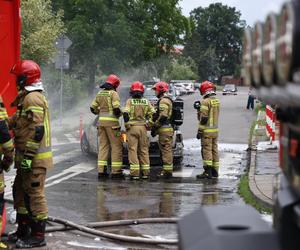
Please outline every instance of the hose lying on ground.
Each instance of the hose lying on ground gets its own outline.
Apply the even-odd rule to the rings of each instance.
[[[98,222],[90,223],[86,225],[80,225],[70,221],[53,217],[49,217],[48,220],[54,222],[61,224],[68,228],[76,229],[86,233],[92,234],[98,236],[112,239],[122,241],[130,242],[134,243],[157,244],[176,244],[179,242],[175,239],[151,239],[139,237],[125,236],[106,232],[99,230],[94,229],[90,227],[100,227],[117,226],[132,225],[150,223],[176,223],[178,219],[176,218],[148,218],[132,220],[123,220],[103,222]],[[59,229],[62,230],[61,226]]]
[[[47,227],[46,231],[49,232],[77,229],[77,230],[94,235],[111,239],[116,240],[130,242],[134,243],[157,244],[177,244],[179,240],[175,239],[152,239],[139,237],[125,236],[106,232],[98,230],[92,228],[107,227],[116,226],[135,225],[139,224],[160,223],[177,223],[178,219],[176,218],[150,218],[132,219],[111,221],[86,223],[86,225],[80,225],[70,221],[62,219],[49,216],[48,220],[55,223],[62,224],[62,226],[55,226]],[[11,203],[14,201],[10,199],[6,199],[7,202]]]
[[[164,223],[175,223],[179,220],[176,218],[142,218],[138,219],[128,219],[111,221],[97,222],[92,222],[82,225],[91,228],[99,228],[117,226],[136,225],[143,224]],[[58,223],[63,225],[53,226],[47,227],[46,231],[48,232],[61,231],[74,230],[74,228],[70,227],[64,223],[64,224],[59,221],[56,220],[56,218],[51,217],[47,220],[49,221]]]

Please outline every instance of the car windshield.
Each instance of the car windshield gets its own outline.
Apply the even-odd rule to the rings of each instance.
[[[155,95],[154,89],[153,91],[151,88],[147,88],[144,93],[144,97],[148,99],[156,99],[157,97]]]
[[[231,84],[226,84],[228,85],[225,85],[224,89],[229,90],[234,90],[235,89],[235,85]]]

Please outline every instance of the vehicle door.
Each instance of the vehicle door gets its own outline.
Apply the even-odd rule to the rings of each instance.
[[[99,120],[99,116],[96,116],[96,117],[90,126],[88,137],[89,144],[90,146],[90,150],[93,152],[97,153],[98,151],[98,142],[99,144],[98,136],[98,132],[97,128]]]

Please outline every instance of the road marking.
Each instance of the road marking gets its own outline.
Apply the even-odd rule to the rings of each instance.
[[[68,168],[64,170],[60,173],[55,175],[53,175],[46,179],[46,183],[45,187],[49,187],[60,183],[73,177],[90,171],[96,167],[92,165],[94,164],[83,162],[85,163],[81,163]],[[12,191],[11,187],[7,186],[5,192],[5,198],[11,199],[12,197]],[[15,176],[10,177],[9,179],[13,179],[14,177]],[[5,178],[5,180],[6,182],[8,178]]]
[[[61,154],[57,156],[54,156],[53,163],[54,161],[54,165],[58,164],[58,163],[68,159],[72,159],[73,157],[78,156],[78,155],[81,151],[80,149],[77,149],[70,151],[66,153]]]
[[[78,139],[76,138],[71,134],[64,134],[67,138],[69,141],[70,142],[75,143],[73,142],[78,142]]]
[[[46,179],[46,187],[55,185],[63,181],[71,178],[82,173],[88,172],[94,168],[93,164],[89,163],[83,162],[65,169],[61,172],[59,174],[53,175]],[[16,169],[12,169],[8,174],[5,174],[5,181],[6,185],[5,190],[5,197],[8,198],[12,198],[12,184],[13,184],[16,173]],[[68,159],[71,159],[79,155],[81,151],[80,149],[76,149],[53,157],[54,166],[55,165],[57,165],[62,162]],[[52,180],[54,180],[53,183],[47,183]],[[56,178],[61,178],[62,179],[58,179]]]
[[[54,145],[55,145],[59,143],[57,138],[56,137],[52,137],[51,140],[51,144]]]
[[[53,147],[62,145],[72,143],[80,143],[79,139],[77,138],[73,135],[68,133],[69,134],[65,134],[63,135],[67,138],[61,137],[58,138],[58,136],[54,137],[51,138],[52,145]],[[63,139],[60,139],[61,138]]]
[[[52,176],[46,179],[46,182],[48,182],[52,180],[55,180],[51,182],[46,184],[45,186],[47,187],[55,185],[63,181],[71,178],[77,175],[88,172],[95,168],[95,164],[94,166],[93,164],[84,162],[73,166],[69,168],[64,170],[60,173]],[[60,178],[60,177],[65,175],[68,174],[67,176]],[[61,179],[56,179],[59,178]]]

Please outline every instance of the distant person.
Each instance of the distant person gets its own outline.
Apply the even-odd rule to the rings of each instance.
[[[122,146],[122,142],[120,138],[121,132],[121,128],[119,122],[119,118],[122,114],[121,109],[120,99],[119,95],[116,90],[120,84],[120,79],[116,75],[110,74],[103,85],[100,86],[101,89],[96,96],[91,105],[90,109],[92,113],[99,116],[99,123],[98,127],[99,141],[98,168],[98,177],[99,179],[108,177],[108,166],[109,154],[111,154],[111,178],[123,178],[122,169],[122,152],[123,148]]]
[[[248,93],[247,109],[250,109],[250,107],[253,111],[254,107],[254,101],[255,97],[253,92],[253,88],[251,87],[250,86]]]

